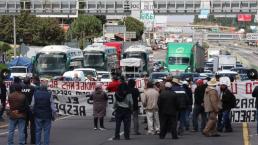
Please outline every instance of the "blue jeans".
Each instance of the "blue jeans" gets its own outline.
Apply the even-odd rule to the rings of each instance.
[[[223,131],[224,127],[226,131],[232,131],[231,121],[230,116],[230,110],[224,110],[222,111],[221,111],[219,116],[221,116],[218,118],[222,118],[220,120],[220,122],[218,122],[218,129],[219,131]]]
[[[179,131],[177,132],[182,133],[183,132],[185,127],[186,127],[186,110],[181,110],[179,113],[179,120],[180,124],[179,127]]]
[[[35,118],[36,135],[36,145],[49,145],[50,134],[51,124],[51,119],[43,119]],[[43,130],[44,132],[44,142],[45,143],[41,144],[41,134]]]
[[[8,145],[14,145],[14,133],[17,126],[18,126],[19,141],[19,145],[24,145],[25,143],[25,136],[24,132],[25,124],[25,119],[9,119],[8,132]]]
[[[201,116],[201,131],[205,128],[207,120],[207,115],[204,110],[204,107],[200,105],[194,105],[193,114],[193,129],[197,131],[199,131],[198,122],[198,118],[200,114]]]
[[[185,123],[186,130],[189,130],[190,124],[190,115],[192,111],[192,105],[189,105],[186,110],[186,115],[185,113],[186,117],[186,125]]]

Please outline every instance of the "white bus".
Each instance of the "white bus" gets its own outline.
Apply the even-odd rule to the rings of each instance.
[[[33,67],[33,74],[35,74],[41,76],[51,76],[49,77],[58,76],[62,76],[64,72],[78,68],[83,67],[83,54],[81,50],[77,48],[71,48],[67,46],[63,45],[48,45],[50,46],[46,46],[39,51],[32,59]]]

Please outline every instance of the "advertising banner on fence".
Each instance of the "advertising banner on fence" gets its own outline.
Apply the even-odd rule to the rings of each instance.
[[[91,94],[95,89],[96,82],[70,82],[54,81],[50,81],[49,84],[49,89],[52,93],[54,97],[56,107],[59,114],[64,115],[88,116],[92,116],[93,111],[92,106],[93,102],[89,99]],[[233,84],[231,89],[236,97],[237,101],[237,107],[231,110],[232,122],[238,123],[243,122],[252,122],[256,121],[256,117],[255,98],[251,96],[253,90],[258,84],[258,82],[239,82]],[[114,93],[107,93],[108,95],[107,116],[111,116],[113,111],[114,97]],[[137,80],[137,87],[142,91],[144,87],[144,80]],[[139,103],[141,115],[143,113],[143,109],[140,102]],[[10,86],[11,82],[6,82],[7,87]],[[108,85],[104,84],[104,87]]]

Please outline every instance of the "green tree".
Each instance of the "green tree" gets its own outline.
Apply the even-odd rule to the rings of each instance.
[[[144,24],[140,21],[139,20],[129,16],[130,17],[127,17],[122,21],[119,22],[120,26],[121,25],[125,24],[126,25],[126,29],[127,31],[136,32],[136,39],[139,40],[140,40],[142,35],[144,31]]]
[[[0,52],[5,52],[12,49],[12,47],[7,43],[0,41]]]
[[[61,27],[60,28],[58,22],[56,19],[48,18],[39,18],[35,16],[31,15],[27,12],[22,12],[21,15],[16,16],[16,31],[17,29],[16,35],[17,43],[31,43],[33,45],[42,45],[55,44],[59,44],[63,42],[64,40],[64,32]],[[4,41],[9,43],[13,43],[13,17],[11,16],[1,16],[0,19],[0,39]],[[27,36],[30,36],[30,40],[27,42]]]
[[[73,36],[74,37],[78,40],[80,41],[80,48],[83,49],[84,47],[84,43],[85,39],[89,40],[94,38],[100,36],[100,35],[102,31],[102,22],[98,18],[94,16],[80,15],[71,25],[71,27],[68,34]]]

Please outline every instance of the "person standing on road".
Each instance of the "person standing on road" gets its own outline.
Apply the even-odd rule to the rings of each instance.
[[[113,140],[119,140],[120,138],[120,129],[122,121],[123,121],[124,127],[124,136],[126,140],[129,140],[130,138],[131,117],[131,116],[133,108],[133,99],[128,86],[125,82],[124,82],[120,84],[116,93],[115,94],[115,99],[114,106],[116,123],[115,132],[115,138],[114,136]]]
[[[218,123],[217,129],[221,132],[223,131],[223,128],[225,128],[225,132],[230,132],[234,131],[232,129],[230,115],[231,109],[236,107],[236,99],[233,93],[228,89],[228,85],[227,81],[221,81],[220,83],[221,93],[222,109],[222,122]]]
[[[143,106],[145,109],[147,118],[148,130],[147,134],[159,134],[160,132],[160,124],[159,120],[158,107],[157,103],[159,95],[159,92],[155,89],[153,84],[152,82],[148,82],[147,84],[147,88],[144,92],[143,98],[142,101]]]
[[[139,119],[138,117],[139,113],[139,109],[138,102],[140,97],[140,93],[138,89],[136,88],[135,87],[136,83],[134,79],[130,79],[128,82],[128,86],[131,93],[132,93],[133,105],[133,115],[134,131],[135,135],[140,135],[141,133],[139,131]]]
[[[203,131],[203,134],[208,137],[216,137],[220,136],[217,132],[216,126],[217,122],[217,117],[218,113],[221,108],[220,107],[221,102],[220,101],[217,90],[216,89],[216,85],[217,87],[218,83],[215,78],[212,78],[208,83],[207,82],[208,86],[205,91],[204,101],[204,105],[205,111],[206,112],[209,114],[208,121]]]
[[[3,116],[5,110],[6,104],[6,93],[7,91],[6,86],[3,80],[0,79],[0,99],[2,107],[0,107],[0,122],[3,121],[4,121]]]
[[[186,111],[186,124],[185,129],[188,131],[190,127],[190,115],[192,111],[193,100],[193,96],[192,89],[188,86],[190,85],[187,81],[183,81],[183,88],[184,88],[188,98]]]
[[[97,83],[99,84],[96,84],[96,86],[95,90],[92,95],[91,97],[93,101],[93,108],[94,124],[94,130],[96,130],[98,129],[98,119],[100,123],[100,128],[99,128],[101,131],[105,130],[104,123],[104,118],[106,114],[106,110],[108,97],[106,93],[104,92],[102,88],[102,84],[101,83]]]
[[[113,79],[111,83],[109,83],[106,89],[110,92],[116,92],[118,89],[118,87],[121,83],[119,80],[117,76],[113,76]]]
[[[10,108],[7,113],[9,117],[8,134],[8,145],[14,145],[14,141],[13,140],[16,127],[18,126],[19,141],[19,145],[24,145],[25,143],[25,133],[24,135],[25,124],[26,112],[28,108],[28,105],[26,101],[26,96],[20,91],[22,91],[22,87],[19,85],[17,85],[12,88],[13,89],[11,95],[10,93],[8,100]]]
[[[33,99],[31,104],[33,112],[35,117],[36,135],[36,145],[41,145],[41,135],[43,130],[44,132],[44,145],[49,145],[50,143],[50,136],[51,124],[51,120],[53,120],[55,119],[55,115],[56,109],[53,101],[53,97],[51,93],[47,91],[48,84],[45,82],[43,82],[40,87],[40,88],[35,91]]]
[[[179,120],[180,124],[179,123],[178,133],[179,135],[183,135],[184,130],[186,126],[186,112],[188,101],[188,97],[185,90],[181,84],[180,85],[180,80],[176,78],[173,78],[172,82],[173,82],[171,89],[174,93],[175,91],[178,100],[179,106],[179,118],[178,116]]]
[[[31,110],[29,109],[28,108],[26,118],[25,131],[24,129],[25,135],[25,143],[27,143],[27,139],[28,135],[27,130],[28,125],[30,125],[30,132],[31,140],[31,144],[35,144],[35,127],[34,116]],[[26,99],[29,105],[31,104],[33,95],[34,93],[34,88],[31,84],[30,86],[30,80],[31,82],[30,78],[25,78],[23,82],[24,84],[22,91],[22,92],[26,97]]]
[[[195,132],[199,131],[198,122],[199,115],[201,115],[201,130],[203,130],[205,128],[207,120],[206,114],[204,108],[204,98],[205,90],[207,86],[204,84],[203,80],[200,79],[196,81],[197,86],[194,92],[194,99],[195,99],[194,103],[193,116],[193,130],[191,131]]]
[[[258,135],[258,86],[256,86],[253,91],[252,94],[252,96],[256,98],[255,106],[256,108],[256,117],[257,123],[257,127],[256,130]]]
[[[160,139],[164,139],[166,135],[166,134],[170,129],[172,136],[173,139],[178,139],[177,132],[177,123],[178,105],[177,98],[176,94],[172,91],[171,90],[172,85],[170,82],[166,82],[165,85],[165,90],[161,92],[161,93],[158,99],[158,103],[160,119],[161,128],[160,129]]]
[[[31,84],[34,88],[36,90],[40,88],[40,80],[39,76],[33,76],[32,79],[32,83]]]

